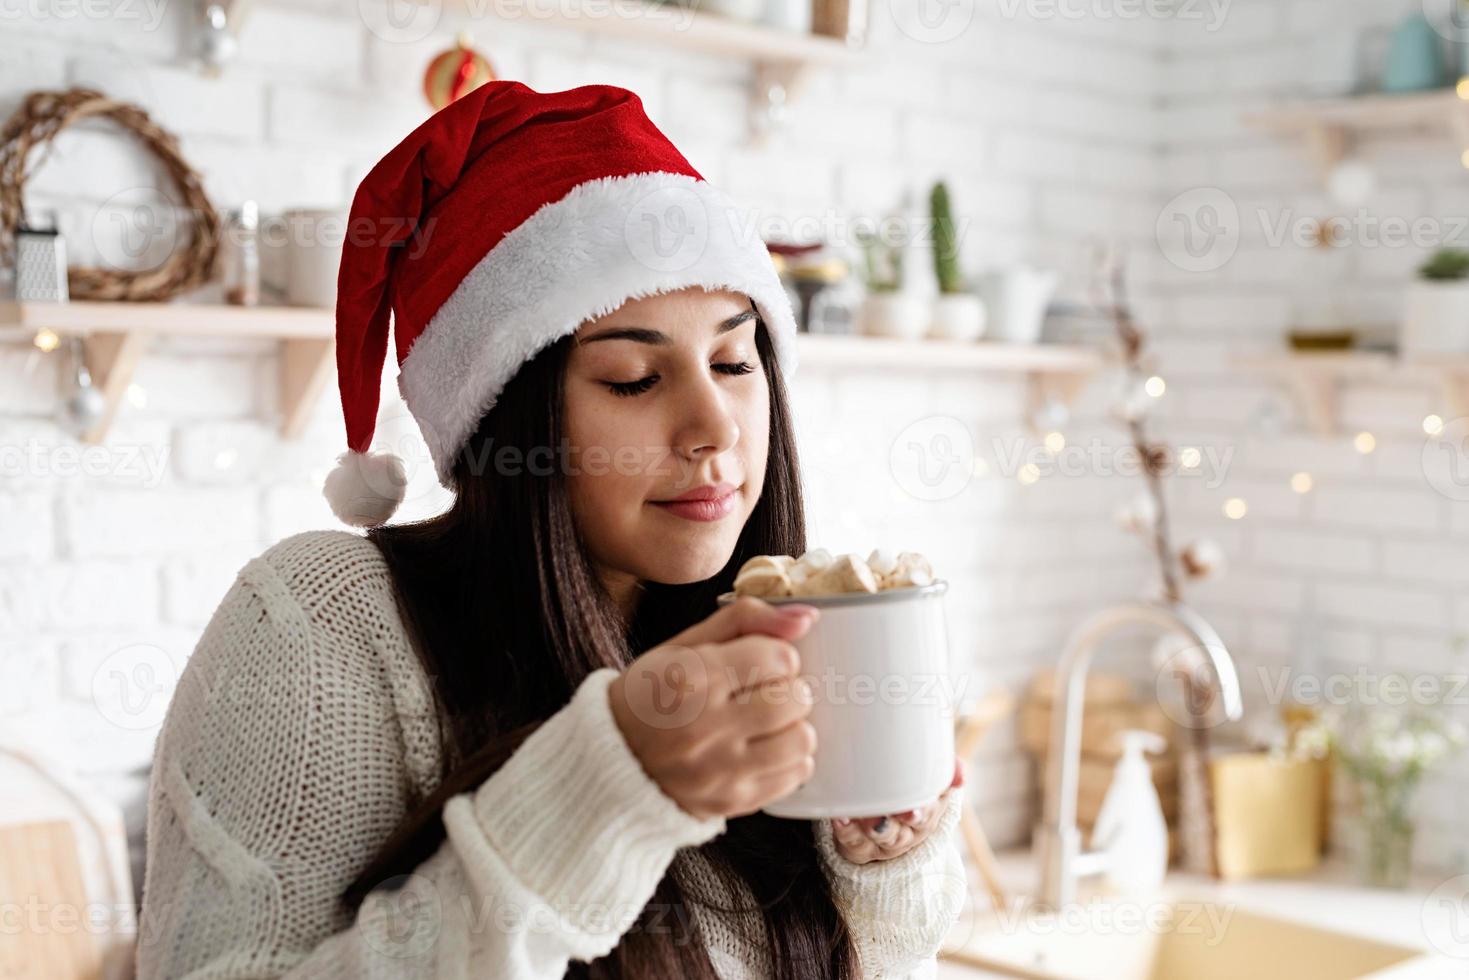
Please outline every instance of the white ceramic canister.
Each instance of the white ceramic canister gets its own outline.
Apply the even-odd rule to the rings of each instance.
[[[338,274],[349,221],[349,213],[334,209],[297,208],[282,212],[281,219],[284,230],[284,277],[283,290],[288,305],[331,309],[335,306]]]
[[[948,583],[937,581],[927,586],[858,593],[764,599],[772,604],[802,603],[820,607],[820,618],[794,643],[801,656],[801,675],[812,684],[813,702],[809,720],[817,731],[816,766],[811,778],[791,793],[762,807],[765,813],[786,818],[864,817],[892,814],[933,802],[950,784],[954,769],[955,692],[950,672],[943,598]],[[722,606],[736,597],[728,592],[718,599]]]

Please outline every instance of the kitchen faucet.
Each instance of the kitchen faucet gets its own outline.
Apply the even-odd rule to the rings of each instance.
[[[1240,688],[1233,660],[1217,634],[1201,617],[1180,602],[1139,602],[1113,606],[1098,612],[1075,628],[1068,638],[1059,661],[1051,711],[1051,731],[1046,772],[1043,820],[1035,832],[1034,849],[1040,873],[1039,903],[1056,910],[1074,901],[1078,879],[1104,871],[1105,853],[1083,850],[1076,820],[1081,728],[1086,677],[1095,647],[1118,627],[1141,624],[1181,635],[1210,661],[1224,717],[1236,721],[1243,715]]]

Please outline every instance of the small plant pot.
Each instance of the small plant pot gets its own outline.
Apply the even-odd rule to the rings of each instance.
[[[881,293],[869,293],[863,300],[860,317],[861,333],[873,336],[912,340],[922,338],[929,327],[929,303],[925,297],[902,292],[885,292]]]
[[[1469,352],[1469,280],[1434,281],[1430,280],[1417,280],[1408,288],[1399,338],[1400,352],[1405,355]]]
[[[986,323],[986,309],[979,295],[964,293],[939,294],[933,301],[928,336],[935,339],[955,341],[975,341],[983,335]]]

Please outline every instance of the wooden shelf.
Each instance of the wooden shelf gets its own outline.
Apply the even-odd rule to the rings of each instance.
[[[71,302],[67,303],[23,303],[0,300],[0,329],[29,338],[42,329],[82,340],[84,360],[93,382],[105,399],[105,410],[99,422],[81,437],[89,445],[103,441],[149,341],[154,336],[242,337],[278,340],[281,348],[279,390],[280,432],[285,439],[298,437],[335,366],[334,315],[332,310],[283,307],[245,307],[176,303]]]
[[[799,347],[802,369],[855,368],[1019,374],[1026,378],[1029,418],[1049,401],[1070,405],[1090,378],[1108,363],[1103,351],[1089,346],[1052,344],[1025,344],[994,341],[959,342],[935,340],[909,341],[857,335],[801,334]]]
[[[76,301],[65,303],[21,303],[0,299],[0,327],[17,327],[32,331],[48,328],[62,335],[73,335],[97,330],[134,331],[168,335],[330,339],[334,337],[334,312],[329,309],[275,306],[243,307],[217,304],[109,302]]]
[[[287,439],[298,436],[334,367],[334,312],[329,309],[282,307],[243,307],[181,303],[110,303],[106,302],[24,303],[0,300],[0,333],[28,340],[41,329],[82,340],[87,367],[108,405],[101,422],[83,437],[87,443],[102,441],[152,336],[233,337],[273,339],[281,343],[280,432]],[[1017,374],[1025,376],[1033,405],[1052,400],[1068,403],[1107,361],[1101,350],[1085,346],[992,342],[908,341],[866,336],[801,334],[798,341],[802,366],[812,369],[852,368]]]
[[[1104,358],[1100,350],[1089,347],[1054,344],[1025,344],[991,341],[960,342],[939,340],[900,340],[859,335],[801,334],[800,339],[801,363],[819,367],[837,366],[1038,373],[1092,373],[1102,366]]]
[[[1460,97],[1455,87],[1419,93],[1375,94],[1351,97],[1290,102],[1244,114],[1241,119],[1247,126],[1283,137],[1303,137],[1323,174],[1341,160],[1354,140],[1363,136],[1415,131],[1448,136],[1461,151],[1469,150],[1469,102]]]
[[[678,1],[661,4],[639,3],[632,0],[610,5],[594,4],[582,11],[575,0],[535,8],[529,15],[525,4],[519,2],[503,10],[494,2],[481,7],[503,20],[575,30],[585,33],[655,44],[721,57],[757,61],[795,62],[814,65],[832,65],[852,62],[860,52],[838,38],[783,30],[759,24],[744,22],[695,9]],[[462,0],[458,6],[470,6]]]
[[[1232,361],[1236,367],[1277,378],[1292,387],[1311,428],[1322,437],[1334,436],[1338,430],[1337,418],[1340,386],[1351,381],[1406,376],[1423,379],[1437,386],[1442,400],[1446,419],[1469,415],[1469,354],[1447,354],[1404,358],[1386,351],[1347,350],[1312,352],[1285,351],[1241,356]]]
[[[1286,133],[1297,132],[1316,126],[1338,126],[1360,131],[1392,131],[1431,130],[1442,126],[1453,114],[1465,105],[1452,87],[1423,92],[1397,94],[1381,93],[1348,97],[1294,101],[1244,114],[1245,121],[1254,127]]]
[[[572,0],[530,7],[523,3],[492,2],[476,6],[465,0],[451,0],[451,6],[475,12],[485,11],[502,20],[577,31],[590,35],[660,45],[691,53],[750,62],[754,67],[750,126],[754,143],[762,142],[779,117],[780,109],[796,99],[809,68],[855,64],[864,52],[840,38],[792,32],[697,11],[689,0],[670,0],[666,3],[624,2],[610,5]]]

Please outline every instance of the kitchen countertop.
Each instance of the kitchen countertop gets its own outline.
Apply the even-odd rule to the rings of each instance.
[[[1405,891],[1373,889],[1356,883],[1351,866],[1335,855],[1306,876],[1223,882],[1197,874],[1170,872],[1156,900],[1161,905],[1173,900],[1204,900],[1386,943],[1423,950],[1428,954],[1372,976],[1385,980],[1464,980],[1469,977],[1469,908],[1461,903],[1469,887],[1469,876],[1417,874]],[[998,916],[972,872],[971,900],[945,945],[952,945],[980,937],[986,929],[1003,928],[1006,920],[1013,924],[1026,895],[1034,891],[1036,868],[1029,849],[1012,849],[997,854],[998,877],[1010,898],[1010,908]],[[1108,900],[1098,887],[1082,888],[1076,917],[1064,917],[1055,925],[1058,932],[1087,928],[1098,921],[1091,911],[1105,908]],[[1003,976],[975,967],[940,959],[940,980],[963,980]]]

